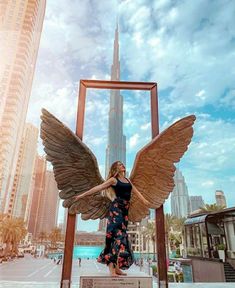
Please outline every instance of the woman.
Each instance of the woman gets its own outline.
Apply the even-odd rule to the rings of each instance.
[[[126,275],[120,269],[124,270],[129,268],[133,263],[133,256],[128,239],[127,229],[128,221],[128,212],[132,193],[135,193],[144,204],[148,205],[150,204],[141,194],[131,182],[125,176],[125,166],[120,161],[116,161],[111,166],[107,180],[103,183],[94,187],[81,195],[75,197],[75,200],[78,200],[85,196],[87,196],[105,189],[112,198],[112,202],[110,206],[109,215],[107,220],[106,239],[105,247],[98,258],[98,262],[108,265],[111,276]]]

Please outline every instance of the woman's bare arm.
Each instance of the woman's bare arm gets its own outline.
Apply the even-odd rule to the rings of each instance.
[[[132,186],[132,190],[139,198],[146,206],[150,206],[150,202],[148,202],[138,190],[131,182]]]
[[[111,185],[115,185],[116,183],[116,179],[113,177],[109,178],[108,180],[101,184],[94,187],[80,195],[75,196],[74,199],[77,200],[78,200],[86,196],[91,195],[95,193],[103,190],[111,186]]]

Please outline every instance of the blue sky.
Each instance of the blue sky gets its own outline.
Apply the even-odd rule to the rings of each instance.
[[[46,13],[35,75],[28,113],[28,121],[38,126],[41,106],[46,108],[73,129],[75,125],[77,101],[78,85],[80,79],[110,79],[110,68],[112,60],[114,34],[117,16],[119,21],[121,80],[128,81],[149,81],[158,83],[160,123],[161,131],[176,120],[189,114],[195,114],[197,118],[194,137],[189,149],[178,166],[184,175],[190,195],[202,195],[205,203],[215,203],[215,189],[223,189],[229,207],[235,206],[235,81],[235,23],[234,19],[235,11],[234,1],[219,0],[175,1],[165,0],[151,1],[137,0],[115,1],[74,1],[51,0],[47,2]],[[123,91],[124,101],[124,132],[127,136],[127,167],[130,172],[136,152],[150,140],[150,127],[149,98],[147,92],[129,92]],[[84,140],[97,157],[101,171],[104,171],[105,150],[107,141],[108,109],[108,91],[91,90],[88,94],[87,102]],[[96,230],[97,222],[78,223],[81,230]],[[166,203],[165,211],[169,211],[169,203]],[[38,150],[42,153],[41,144]]]

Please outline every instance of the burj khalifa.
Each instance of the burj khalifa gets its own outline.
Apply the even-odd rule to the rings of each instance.
[[[126,166],[126,137],[123,133],[123,98],[119,90],[111,90],[110,95],[109,123],[108,134],[108,144],[106,150],[106,177],[110,167],[112,163],[118,160],[122,162]],[[118,27],[117,25],[115,32],[114,48],[113,57],[113,63],[111,69],[111,81],[120,81],[120,72],[119,49],[119,36]]]
[[[126,137],[123,133],[123,98],[119,90],[111,90],[110,93],[109,123],[108,130],[108,144],[106,150],[106,163],[105,172],[107,177],[110,167],[114,161],[121,161],[126,166]],[[120,81],[120,72],[119,49],[119,36],[118,27],[117,25],[115,32],[114,46],[113,59],[113,63],[111,67],[111,81]],[[99,231],[105,231],[106,227],[106,219],[102,219],[99,223]]]

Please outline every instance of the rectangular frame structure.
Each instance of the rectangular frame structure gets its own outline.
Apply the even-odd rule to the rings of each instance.
[[[157,83],[153,82],[138,82],[116,81],[90,80],[80,80],[79,95],[77,114],[76,131],[76,135],[82,140],[83,136],[84,122],[85,110],[86,90],[90,88],[97,89],[124,90],[143,90],[150,91],[151,101],[151,121],[152,139],[159,134],[159,125],[158,106]],[[164,218],[163,207],[162,205],[161,207],[157,209],[155,215],[156,219],[157,242],[158,268],[158,283],[160,288],[168,288],[166,257],[165,238]],[[76,215],[72,215],[68,214],[67,221],[64,256],[61,283],[61,288],[70,287],[71,281],[72,264],[73,250],[75,231]]]

